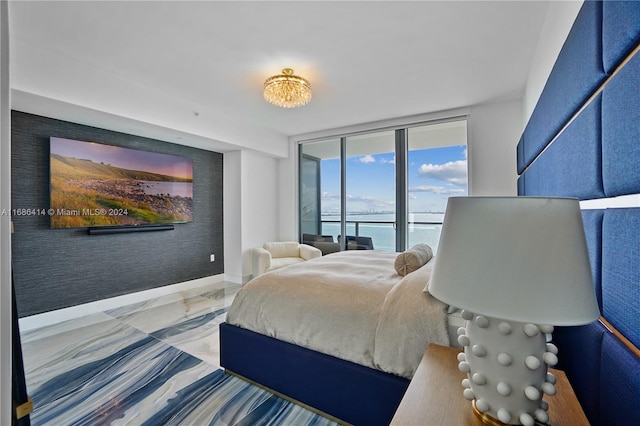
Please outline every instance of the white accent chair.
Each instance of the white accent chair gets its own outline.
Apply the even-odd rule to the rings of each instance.
[[[306,244],[301,244],[297,242],[267,242],[260,248],[253,248],[253,258],[252,262],[253,270],[253,277],[256,277],[266,272],[280,268],[289,265],[301,262],[322,256],[322,251],[319,249]]]

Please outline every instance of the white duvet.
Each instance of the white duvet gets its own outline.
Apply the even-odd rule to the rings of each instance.
[[[228,323],[288,342],[363,365],[408,378],[412,377],[429,343],[448,345],[445,305],[423,291],[429,280],[433,264],[433,259],[421,268],[403,277],[397,274],[394,268],[395,253],[356,250],[335,253],[266,273],[245,284],[235,298],[226,318]]]

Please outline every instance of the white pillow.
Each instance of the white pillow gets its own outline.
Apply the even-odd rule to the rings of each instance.
[[[424,243],[420,243],[403,252],[399,253],[394,262],[394,267],[399,275],[404,276],[418,269],[424,265],[433,257],[433,253],[431,247]]]

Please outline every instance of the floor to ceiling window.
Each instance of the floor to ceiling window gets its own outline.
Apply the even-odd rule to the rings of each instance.
[[[387,251],[395,251],[396,239],[396,234],[394,230],[396,200],[395,169],[395,131],[386,131],[346,137],[345,163],[346,195],[345,200],[347,235],[361,237],[353,240],[359,241],[359,245]]]
[[[316,141],[300,143],[300,241],[316,238],[342,249],[375,249],[387,251],[400,251],[420,242],[428,243],[436,251],[447,199],[451,196],[468,194],[466,118],[458,118],[453,120],[351,135]]]
[[[422,242],[429,244],[436,252],[448,196],[468,196],[467,132],[466,120],[461,120],[414,127],[407,129],[407,174],[408,184],[407,247]]]

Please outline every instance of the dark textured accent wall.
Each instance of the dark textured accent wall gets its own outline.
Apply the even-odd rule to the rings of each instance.
[[[224,258],[223,247],[223,154],[38,116],[16,111],[12,111],[12,209],[49,209],[49,138],[53,136],[71,139],[98,142],[125,147],[188,157],[193,160],[193,223],[175,224],[175,230],[101,235],[88,235],[86,228],[66,229],[51,229],[48,215],[12,215],[14,230],[12,241],[12,259],[19,316],[22,317],[130,293],[223,273]],[[216,262],[210,262],[210,254],[215,254]]]

